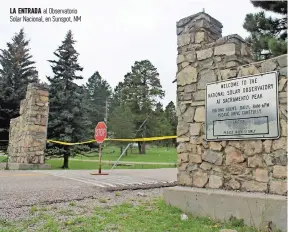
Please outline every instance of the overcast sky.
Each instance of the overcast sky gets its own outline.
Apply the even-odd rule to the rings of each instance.
[[[137,60],[149,59],[158,70],[161,83],[166,94],[162,104],[166,105],[171,100],[175,102],[176,94],[176,85],[172,83],[176,74],[177,39],[176,34],[176,21],[200,11],[205,7],[205,12],[220,21],[223,25],[223,36],[236,33],[245,38],[248,34],[242,27],[245,16],[248,13],[259,11],[253,7],[249,0],[148,0],[60,0],[39,1],[31,0],[11,0],[1,1],[0,14],[0,48],[5,48],[6,44],[19,29],[24,27],[27,37],[31,39],[30,46],[39,74],[40,79],[47,81],[46,76],[53,74],[47,60],[55,58],[53,53],[61,43],[67,31],[71,29],[77,42],[75,46],[80,55],[79,62],[84,68],[83,73],[84,80],[77,83],[84,83],[97,69],[114,89],[118,82],[123,80],[125,74],[131,70],[131,66]],[[14,7],[34,7],[63,9],[68,8],[76,8],[82,22],[65,23],[10,23],[10,9]]]

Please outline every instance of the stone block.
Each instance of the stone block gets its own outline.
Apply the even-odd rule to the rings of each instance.
[[[217,152],[210,150],[206,150],[202,155],[202,160],[203,160],[216,165],[221,165],[223,160],[223,153],[221,152]]]
[[[21,163],[8,163],[8,169],[11,170],[42,170],[51,169],[51,165],[49,164],[37,164]]]
[[[184,62],[181,64],[182,68],[183,68],[187,67],[189,64],[189,62]]]
[[[261,65],[262,73],[273,71],[275,70],[277,66],[275,62],[274,61],[270,59],[271,60],[267,60],[261,63]]]
[[[222,149],[222,147],[220,143],[218,142],[209,142],[209,148],[214,151],[221,151]]]
[[[183,96],[183,100],[185,101],[189,100],[192,100],[192,94],[190,93],[186,93],[184,92]]]
[[[184,88],[184,92],[187,93],[191,93],[197,91],[197,87],[196,84],[189,84],[191,85],[186,85]]]
[[[186,143],[179,143],[177,147],[177,153],[179,154],[180,153],[184,153],[188,151]]]
[[[252,157],[248,157],[248,167],[264,167],[264,163],[263,160],[261,156],[256,156],[258,155]]]
[[[228,61],[230,62],[226,62],[225,67],[226,68],[233,68],[238,67],[240,63],[237,61]]]
[[[284,149],[282,150],[286,149],[287,145],[287,138],[283,137],[280,138],[276,140],[273,140],[272,145],[272,149],[273,151],[281,149]]]
[[[194,52],[190,52],[186,54],[185,57],[185,61],[188,62],[192,63],[196,61],[196,53]]]
[[[202,188],[203,187],[205,186],[208,181],[208,174],[201,171],[196,171],[198,172],[194,172],[193,175],[193,186]]]
[[[193,173],[194,171],[198,170],[198,168],[197,164],[189,163],[188,162],[187,170],[189,173]]]
[[[187,165],[188,167],[188,163],[177,163],[177,168],[179,172],[182,171],[186,171]]]
[[[231,146],[227,146],[225,149],[226,157],[226,165],[236,164],[244,162],[245,159],[243,153],[239,150]]]
[[[188,123],[187,123],[183,121],[179,121],[177,127],[177,136],[180,136],[185,134],[189,131],[189,127]]]
[[[277,61],[280,67],[287,67],[287,54],[277,57]]]
[[[247,67],[248,66],[242,67],[239,68],[238,77],[247,76],[251,75],[258,74],[260,73],[258,69],[254,66],[256,65],[250,65]]]
[[[194,120],[195,108],[191,107],[188,107],[186,111],[183,113],[182,117],[184,122],[194,122]]]
[[[287,121],[282,119],[281,121],[280,119],[281,132],[281,136],[287,136]]]
[[[237,175],[245,173],[247,163],[246,165],[246,163],[242,163],[240,164],[232,164],[225,167],[225,171],[229,174],[233,175]]]
[[[206,70],[201,70],[199,73],[199,80],[197,84],[197,87],[199,90],[206,89],[206,84],[209,83],[217,81],[217,77],[214,72],[213,70],[209,69],[204,69]]]
[[[179,172],[177,175],[177,180],[179,185],[190,186],[192,186],[192,177],[190,177],[189,173],[185,172],[181,171],[183,172]]]
[[[199,135],[201,130],[201,123],[193,123],[191,124],[190,125],[190,135],[193,136]]]
[[[250,192],[266,192],[268,188],[268,187],[267,183],[261,183],[256,181],[250,180],[252,181],[244,181],[242,184],[242,190]]]
[[[255,180],[260,182],[264,182],[267,183],[269,181],[268,170],[264,169],[259,169],[259,168],[255,170]]]
[[[286,85],[287,81],[287,78],[283,78],[279,80],[279,82],[278,91],[282,91],[283,90],[285,85]]]
[[[209,176],[209,180],[208,187],[211,188],[221,188],[223,185],[223,178],[215,175],[211,175]]]
[[[271,175],[275,178],[280,179],[282,178],[285,179],[287,178],[287,166],[283,166],[277,165],[273,167],[273,175]]]
[[[192,38],[191,35],[191,34],[188,33],[184,34],[178,35],[177,39],[177,43],[178,47],[182,47],[191,44],[189,43],[194,41],[190,39]]]
[[[202,159],[200,155],[196,154],[190,154],[189,157],[189,162],[192,163],[201,163],[202,161]]]
[[[234,179],[229,180],[225,185],[225,188],[231,190],[229,189],[235,190],[239,189],[241,185],[240,184],[239,182]]]
[[[282,69],[281,67],[279,71],[280,75],[285,76],[287,76],[287,67],[283,67]]]
[[[213,59],[205,59],[207,60],[199,61],[198,62],[198,68],[197,66],[198,70],[200,70],[212,68],[213,62],[214,62]]]
[[[205,39],[205,32],[201,31],[200,32],[196,32],[195,37],[195,43],[200,43],[204,41]]]
[[[195,114],[194,119],[196,122],[205,122],[205,107],[197,107],[196,110]]]
[[[192,103],[191,101],[191,106],[204,106],[205,105],[205,101],[193,101]]]
[[[48,97],[49,96],[49,92],[47,91],[41,90],[37,90],[37,94],[40,94],[38,95]]]
[[[285,180],[281,181],[271,181],[270,183],[270,187],[269,192],[272,193],[282,195],[286,195],[287,193],[287,181]]]
[[[232,77],[236,77],[237,76],[237,72],[236,70],[226,69],[224,70],[220,70],[221,78],[222,80],[226,80]]]
[[[236,45],[231,43],[232,44],[225,44],[215,47],[214,55],[216,56],[219,55],[223,55],[230,56],[236,54]]]
[[[41,96],[40,94],[39,99],[40,101],[45,103],[48,102],[48,97],[46,96]]]
[[[198,91],[194,93],[193,92],[193,96],[192,94],[194,100],[196,101],[200,101],[205,100],[205,96],[206,94],[205,90],[200,90]]]
[[[263,148],[262,143],[262,141],[261,140],[258,140],[254,141],[249,141],[246,143],[245,144],[244,149],[244,153],[248,156],[253,156],[253,155],[262,153]]]
[[[200,166],[200,168],[206,171],[213,169],[212,168],[212,164],[211,164],[207,162],[202,162]]]
[[[184,55],[181,55],[181,54],[177,56],[177,62],[176,60],[177,64],[183,63],[181,62],[184,62],[185,58]]]
[[[213,53],[213,52],[212,48],[208,48],[208,49],[201,50],[196,52],[197,56],[197,59],[200,60],[204,60],[208,58],[212,57]]]
[[[263,143],[264,152],[266,153],[270,153],[271,152],[272,144],[272,140],[265,140]]]
[[[182,153],[178,154],[178,161],[181,163],[188,163],[189,159],[188,157],[188,153]]]
[[[196,68],[195,68],[191,66],[188,66],[183,69],[177,74],[177,85],[178,85],[182,86],[190,84],[197,82],[197,72]]]

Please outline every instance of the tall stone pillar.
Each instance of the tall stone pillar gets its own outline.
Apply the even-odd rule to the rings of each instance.
[[[207,143],[205,139],[205,91],[207,83],[214,82],[236,77],[237,75],[238,66],[246,64],[252,61],[250,50],[244,40],[236,34],[222,37],[222,24],[218,21],[207,14],[202,12],[180,20],[177,24],[177,38],[178,50],[177,63],[178,69],[176,81],[177,81],[177,111],[178,121],[177,134],[179,145],[177,149],[178,157],[178,181],[180,185],[202,187],[209,185],[209,173],[211,173],[210,186],[220,188],[223,186],[223,174],[222,170],[219,166],[223,164],[224,159],[223,152],[226,142],[218,143],[213,142]]]
[[[28,85],[26,96],[26,98],[20,102],[20,116],[10,121],[9,143],[8,152],[9,157],[8,162],[8,169],[43,169],[50,168],[50,165],[44,164],[44,153],[46,146],[48,115],[49,108],[48,95],[48,89],[45,85],[33,83]]]

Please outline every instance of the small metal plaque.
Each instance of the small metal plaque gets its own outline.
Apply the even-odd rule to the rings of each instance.
[[[258,74],[256,75],[231,79],[214,83],[210,83],[206,85],[206,140],[211,141],[236,140],[259,139],[276,139],[280,137],[278,107],[278,72],[270,72],[268,73]]]

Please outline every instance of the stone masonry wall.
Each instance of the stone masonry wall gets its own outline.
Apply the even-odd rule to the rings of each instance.
[[[177,140],[179,144],[177,148],[178,158],[178,184],[186,186],[256,192],[264,192],[282,195],[287,193],[286,183],[287,179],[287,61],[287,55],[257,63],[253,63],[250,48],[241,37],[236,34],[222,37],[221,32],[222,24],[207,14],[203,13],[198,13],[177,22],[177,39],[178,49],[177,64],[178,68],[177,77],[177,114],[178,118],[177,135]],[[207,83],[260,73],[279,70],[279,106],[281,130],[281,136],[278,140],[223,141],[219,142],[206,142],[205,137],[205,88]]]
[[[44,164],[44,151],[46,147],[46,137],[48,110],[48,89],[43,85],[34,83],[28,85],[26,96],[26,99],[22,100],[20,104],[20,117],[10,120],[9,144],[8,151],[9,159],[8,163],[40,164]]]

